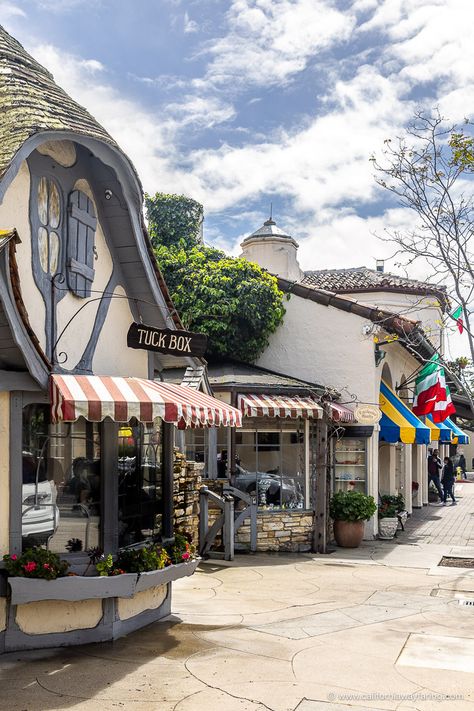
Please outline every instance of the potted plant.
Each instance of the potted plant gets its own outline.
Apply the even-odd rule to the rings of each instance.
[[[388,495],[382,495],[380,504],[378,509],[379,523],[379,538],[386,540],[392,539],[395,535],[399,522],[397,517],[401,504],[403,509],[404,502],[402,497],[400,502],[400,496]]]
[[[376,504],[372,496],[367,496],[361,492],[353,491],[339,491],[334,494],[330,502],[330,515],[334,521],[334,534],[337,544],[342,547],[351,548],[355,548],[359,546],[363,538],[365,521],[369,520],[375,512],[377,508]]]

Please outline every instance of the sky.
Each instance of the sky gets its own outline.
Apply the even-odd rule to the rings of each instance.
[[[385,139],[400,136],[416,110],[437,108],[451,121],[461,121],[474,108],[474,85],[472,81],[474,4],[469,0],[0,0],[0,22],[53,74],[57,82],[99,120],[133,160],[146,192],[183,193],[201,202],[205,208],[204,241],[238,255],[240,241],[267,220],[272,203],[274,220],[300,243],[299,260],[303,269],[375,266],[375,259],[389,257],[393,249],[378,238],[388,229],[403,229],[413,225],[413,215],[392,201],[375,183],[370,156],[381,154]],[[428,276],[415,267],[410,274],[422,279]]]

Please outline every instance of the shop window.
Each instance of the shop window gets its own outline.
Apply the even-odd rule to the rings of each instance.
[[[50,424],[49,405],[31,404],[23,408],[22,465],[23,472],[22,489],[22,541],[23,549],[36,545],[47,545],[49,549],[58,552],[78,552],[100,544],[101,498],[100,437],[98,424],[87,422],[83,417],[73,423]]]
[[[236,467],[235,486],[241,490],[256,496],[259,508],[268,510],[299,509],[305,508],[306,473],[304,437],[304,424],[302,420],[291,421],[250,418],[245,422],[243,429],[236,431]]]
[[[159,535],[162,529],[162,481],[163,427],[162,420],[158,419],[154,424],[146,425],[137,422],[120,427],[118,444],[119,514],[119,546],[129,546]]]
[[[217,427],[215,428],[189,428],[182,432],[183,443],[179,442],[179,432],[177,441],[180,448],[184,453],[187,461],[192,461],[204,464],[203,476],[214,478],[226,478],[228,475],[228,454],[230,447],[230,433],[228,428],[224,427]],[[213,456],[216,462],[210,460]],[[211,445],[211,440],[215,444]]]

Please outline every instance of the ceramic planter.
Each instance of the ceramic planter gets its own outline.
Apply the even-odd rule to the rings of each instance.
[[[192,575],[199,563],[199,559],[174,565],[163,569],[139,574],[133,573],[114,576],[72,576],[59,578],[50,581],[31,578],[13,577],[7,578],[11,589],[11,601],[14,605],[43,600],[62,600],[77,601],[98,598],[131,598],[137,593],[153,587],[167,584],[180,578]]]
[[[340,547],[349,548],[355,548],[359,546],[363,539],[365,523],[363,520],[357,521],[352,521],[334,520],[334,535],[336,542]]]
[[[396,532],[398,527],[398,518],[394,517],[387,517],[379,519],[379,538],[384,540],[388,540],[394,538]]]

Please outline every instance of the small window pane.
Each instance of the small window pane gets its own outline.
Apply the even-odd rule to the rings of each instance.
[[[53,275],[57,272],[59,257],[59,236],[55,232],[51,232],[49,236],[49,270],[51,275]]]
[[[38,215],[40,222],[44,225],[48,225],[48,182],[46,178],[42,177],[39,182],[38,189]]]
[[[44,227],[40,227],[38,231],[38,242],[40,263],[41,267],[46,274],[49,270],[48,259],[48,232]]]
[[[59,193],[57,188],[54,182],[50,181],[49,184],[49,225],[54,229],[58,228],[60,221],[60,204]]]

